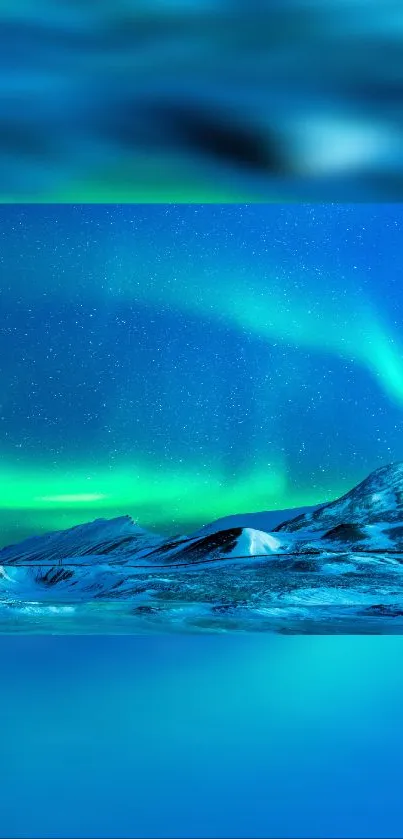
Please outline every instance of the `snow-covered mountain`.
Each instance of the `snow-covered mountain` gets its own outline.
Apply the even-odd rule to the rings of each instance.
[[[180,538],[166,541],[142,531],[129,520],[115,519],[107,522],[101,520],[66,531],[62,533],[48,534],[22,543],[20,547],[14,546],[0,552],[0,597],[31,601],[46,601],[79,602],[104,598],[113,599],[135,596],[140,575],[157,573],[162,570],[173,571],[203,568],[207,562],[209,567],[223,566],[226,561],[247,560],[254,556],[269,556],[275,554],[280,542],[275,536],[249,528],[233,528],[203,537]]]
[[[32,537],[21,543],[0,549],[0,566],[34,564],[47,565],[123,565],[150,566],[182,565],[232,557],[297,553],[318,553],[329,550],[403,550],[403,462],[378,469],[340,499],[315,508],[307,508],[296,516],[284,521],[287,511],[235,515],[214,522],[191,535],[168,539],[142,529],[128,515],[109,520],[101,519],[65,530]],[[262,525],[272,523],[271,529]],[[274,524],[278,516],[281,523]]]
[[[313,511],[298,516],[277,526],[275,530],[289,532],[309,529],[313,532],[348,522],[356,524],[373,524],[381,522],[387,522],[392,523],[403,520],[403,463],[396,463],[377,469],[359,484],[339,499],[319,507]]]
[[[300,515],[312,512],[317,509],[317,506],[306,506],[298,508],[250,513],[236,514],[218,519],[213,522],[203,526],[195,535],[201,536],[215,533],[221,530],[236,528],[250,528],[266,532],[272,531],[280,524]]]
[[[65,530],[34,537],[12,546],[0,550],[0,601],[2,596],[29,600],[74,602],[102,597],[129,597],[136,589],[136,580],[139,574],[166,569],[197,567],[205,563],[212,565],[234,558],[274,554],[280,543],[276,536],[250,528],[233,528],[202,536],[180,537],[167,539],[141,529],[127,516],[108,520],[101,519]]]
[[[396,463],[381,468],[372,473],[363,481],[339,499],[278,525],[274,530],[282,542],[290,535],[294,534],[294,543],[297,549],[304,543],[320,550],[326,549],[324,543],[333,550],[339,548],[359,550],[403,550],[403,463]]]
[[[147,561],[165,565],[181,565],[218,560],[223,560],[233,557],[243,558],[258,555],[271,555],[277,552],[281,544],[279,539],[275,535],[252,528],[233,527],[204,535],[197,534],[174,541],[167,541],[163,546],[159,546],[147,556]]]
[[[51,563],[62,563],[69,559],[84,563],[99,563],[100,559],[111,563],[125,563],[135,556],[141,556],[164,542],[162,537],[146,531],[134,523],[130,516],[122,516],[110,520],[100,519],[64,530],[31,537],[18,544],[0,549],[0,564]]]
[[[0,609],[38,609],[41,604],[79,604],[95,605],[100,601],[132,603],[137,616],[142,611],[168,609],[171,616],[181,613],[182,607],[174,603],[197,601],[196,612],[201,612],[200,599],[216,604],[234,588],[236,605],[243,601],[247,615],[257,601],[262,614],[275,595],[281,609],[292,600],[293,608],[299,609],[300,597],[316,604],[355,600],[366,604],[378,614],[385,603],[390,605],[391,581],[393,577],[393,610],[399,607],[403,566],[403,464],[395,464],[378,470],[340,499],[278,524],[270,531],[245,525],[248,517],[237,515],[221,522],[238,521],[240,526],[218,527],[216,522],[191,535],[168,539],[143,530],[128,516],[107,520],[101,519],[66,530],[34,537],[0,551]]]

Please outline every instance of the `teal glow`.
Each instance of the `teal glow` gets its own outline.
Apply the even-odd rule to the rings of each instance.
[[[189,532],[214,519],[231,514],[310,505],[331,500],[347,491],[379,465],[403,459],[402,411],[403,401],[403,299],[400,273],[403,214],[399,205],[331,205],[2,206],[0,256],[2,261],[0,355],[0,539],[3,544],[45,529],[65,527],[100,516],[130,514],[140,525],[168,533]]]
[[[1,760],[4,767],[1,827],[4,836],[145,837],[263,837],[397,837],[401,831],[401,783],[403,740],[401,716],[403,638],[396,637],[306,637],[218,635],[146,638],[112,637],[1,638],[3,730]],[[46,775],[47,807],[43,806],[43,779]]]

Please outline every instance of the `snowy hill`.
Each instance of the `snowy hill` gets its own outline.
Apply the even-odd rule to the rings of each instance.
[[[339,499],[278,525],[274,530],[282,539],[288,534],[299,535],[301,540],[315,542],[320,549],[322,540],[332,544],[334,549],[337,545],[351,546],[355,549],[403,549],[403,463],[397,463],[378,469],[359,484]]]
[[[280,524],[300,515],[311,512],[317,509],[317,505],[299,508],[251,513],[237,514],[219,519],[202,527],[195,535],[206,535],[216,533],[217,531],[240,527],[245,528],[251,528],[265,532],[269,532],[273,530]]]
[[[176,621],[182,607],[174,605],[183,599],[197,601],[196,613],[201,614],[200,600],[216,602],[229,597],[228,586],[237,588],[236,603],[243,601],[247,615],[258,597],[263,614],[276,586],[281,610],[293,599],[295,609],[299,609],[299,596],[311,603],[334,603],[343,588],[343,598],[368,603],[368,608],[380,609],[390,595],[390,581],[393,576],[393,603],[400,601],[403,566],[403,464],[396,464],[378,470],[339,500],[307,511],[270,529],[247,526],[248,516],[234,516],[209,525],[192,535],[167,539],[141,529],[127,516],[107,520],[101,519],[66,530],[35,537],[0,551],[0,608],[37,610],[43,604],[66,604],[86,604],[136,602],[136,613],[170,609]],[[244,522],[242,526],[216,527],[227,522]],[[359,591],[351,588],[358,577],[361,581]],[[251,514],[255,522],[267,514]]]
[[[110,599],[134,596],[138,589],[139,576],[156,572],[160,569],[201,568],[204,563],[223,565],[227,561],[256,556],[269,556],[276,552],[280,543],[273,535],[248,528],[227,530],[201,538],[179,539],[152,545],[147,541],[149,534],[138,533],[128,521],[121,534],[120,521],[115,519],[109,522],[97,522],[65,532],[63,541],[60,534],[51,534],[22,543],[20,554],[17,546],[0,553],[0,598],[25,599],[29,601],[59,601],[72,603],[106,597]],[[26,543],[33,543],[34,549],[30,555]],[[88,544],[89,534],[94,535],[94,544]],[[73,547],[81,549],[74,554]],[[78,546],[77,539],[81,537],[82,541]]]
[[[270,555],[277,552],[281,545],[279,538],[268,533],[251,528],[236,527],[218,531],[207,535],[196,535],[176,541],[169,541],[157,548],[147,556],[147,561],[165,565],[198,563],[218,559],[223,560],[233,557],[246,557],[256,555]]]
[[[129,516],[122,516],[111,520],[101,519],[82,525],[29,538],[18,544],[6,547],[0,550],[0,564],[53,563],[57,564],[68,559],[85,562],[99,562],[100,557],[111,563],[125,562],[135,554],[140,555],[151,550],[163,541],[162,537],[149,533],[136,525]]]

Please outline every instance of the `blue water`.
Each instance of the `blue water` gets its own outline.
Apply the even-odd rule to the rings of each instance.
[[[403,733],[401,717],[403,637],[299,637],[235,635],[229,636],[103,637],[0,637],[1,682],[0,837],[400,837],[403,831],[402,773],[403,769]]]

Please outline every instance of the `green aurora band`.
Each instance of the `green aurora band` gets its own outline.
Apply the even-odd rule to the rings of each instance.
[[[289,487],[285,465],[255,470],[236,480],[229,481],[217,470],[206,469],[204,473],[195,463],[193,470],[188,464],[186,469],[162,469],[137,463],[116,466],[113,470],[88,464],[87,469],[77,469],[61,464],[57,467],[23,468],[1,467],[0,513],[5,516],[15,511],[36,530],[57,529],[76,525],[98,517],[110,517],[129,514],[141,525],[164,532],[177,532],[179,523],[188,523],[190,528],[230,514],[311,505],[334,497],[334,486],[323,491],[314,490],[298,492]],[[340,494],[345,488],[340,487]]]
[[[231,330],[239,343],[252,336],[259,352],[259,341],[266,346],[281,346],[299,351],[302,359],[310,355],[336,358],[342,361],[341,377],[332,379],[331,386],[342,395],[343,375],[354,377],[354,366],[366,371],[383,395],[398,409],[403,406],[403,349],[379,306],[363,288],[357,273],[340,281],[336,271],[316,274],[311,265],[304,272],[299,265],[278,267],[264,255],[265,269],[248,254],[223,254],[193,250],[181,252],[165,260],[152,243],[142,240],[140,233],[135,245],[114,238],[115,227],[103,250],[96,244],[93,270],[71,271],[67,284],[62,272],[59,292],[66,301],[81,298],[98,310],[119,313],[121,303],[132,303],[144,310],[144,323],[152,323],[155,313],[169,311],[170,315],[189,316],[205,324],[207,337],[209,324]],[[86,457],[78,464],[47,456],[45,443],[38,465],[22,454],[15,464],[5,451],[0,462],[0,518],[5,521],[10,514],[22,516],[24,533],[69,526],[100,516],[131,514],[140,525],[167,532],[189,529],[230,514],[305,506],[325,502],[342,494],[368,473],[355,463],[349,464],[348,475],[323,474],[303,488],[293,485],[293,472],[285,452],[264,452],[258,465],[249,462],[236,477],[229,477],[216,458],[186,459],[186,465],[165,465],[130,454],[125,461],[119,454],[111,466],[107,454],[99,453],[94,461]],[[30,250],[16,279],[25,306],[35,306],[36,295],[43,295],[50,310],[55,293],[53,269],[54,258],[52,251],[43,253],[40,272]],[[298,388],[304,385],[297,372],[290,395],[297,402]],[[271,411],[276,399],[275,381],[270,387]],[[15,251],[11,251],[6,269],[11,272]],[[4,545],[8,539],[6,526],[1,538]],[[136,347],[133,343],[133,364],[136,360]],[[94,283],[94,276],[104,278]]]

